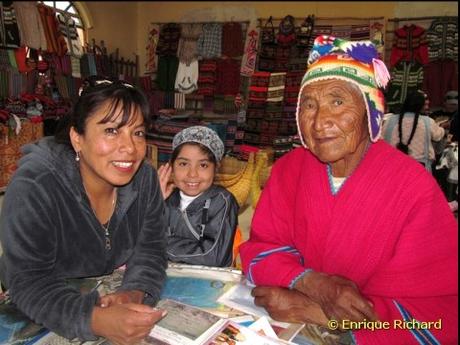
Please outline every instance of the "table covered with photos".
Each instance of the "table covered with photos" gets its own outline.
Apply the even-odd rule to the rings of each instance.
[[[241,272],[235,269],[175,264],[171,263],[168,268],[166,281],[157,307],[167,309],[168,313],[161,321],[156,324],[151,333],[141,344],[160,345],[209,345],[229,344],[240,345],[253,345],[262,344],[266,345],[287,344],[314,345],[353,344],[351,336],[345,333],[335,334],[324,328],[311,324],[303,325],[278,322],[271,319],[263,308],[256,306],[250,293],[252,286],[248,284]],[[69,340],[47,330],[29,320],[11,304],[7,293],[2,293],[0,300],[0,344],[24,345],[28,344],[41,345],[109,345],[110,342],[102,338],[96,341],[84,342],[77,339]],[[72,280],[68,282],[84,293],[96,289],[102,295],[115,291],[121,285],[124,269],[118,269],[108,276]]]

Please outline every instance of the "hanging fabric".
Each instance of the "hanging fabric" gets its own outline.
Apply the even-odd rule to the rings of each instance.
[[[252,24],[248,27],[247,31],[244,52],[241,64],[240,74],[244,76],[251,77],[254,72],[256,66],[257,54],[257,45],[260,34],[259,30],[256,25]]]
[[[32,1],[15,1],[14,5],[16,13],[17,21],[18,26],[21,38],[21,45],[37,49],[47,50],[47,44],[43,25],[37,7],[37,3]]]

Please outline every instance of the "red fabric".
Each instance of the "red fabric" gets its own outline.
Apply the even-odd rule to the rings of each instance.
[[[252,278],[257,285],[287,286],[307,267],[316,271],[343,276],[355,282],[364,296],[373,302],[377,313],[382,321],[402,320],[402,316],[396,307],[394,301],[398,302],[419,321],[433,321],[442,320],[442,330],[429,330],[443,344],[453,344],[458,342],[458,233],[456,221],[441,190],[434,179],[419,163],[380,140],[372,146],[356,170],[345,182],[338,194],[334,196],[330,191],[326,166],[320,162],[307,150],[299,148],[285,155],[275,163],[268,181],[264,188],[252,221],[250,239],[239,247],[244,273],[248,274],[249,264],[259,253],[285,246],[295,247],[303,257],[305,266],[301,265],[298,256],[284,252],[272,254],[253,265],[251,270]],[[391,329],[371,332],[363,330],[354,333],[359,344],[419,344],[409,330]]]
[[[429,97],[431,107],[438,107],[443,106],[444,101],[444,97],[447,91],[454,90],[458,90],[458,65],[456,61],[445,59],[447,60],[442,60],[434,61],[423,67],[423,90],[426,91]]]
[[[392,67],[400,61],[411,61],[415,60],[424,65],[429,63],[428,52],[428,46],[426,38],[426,32],[424,28],[414,25],[406,25],[394,31],[395,36],[390,58],[390,66]]]
[[[217,61],[216,82],[216,94],[231,95],[235,95],[239,92],[240,82],[240,66],[237,60],[231,59],[220,59]]]

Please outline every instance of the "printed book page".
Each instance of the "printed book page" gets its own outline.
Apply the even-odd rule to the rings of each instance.
[[[231,288],[218,299],[219,302],[235,309],[240,310],[245,313],[259,317],[266,317],[269,321],[275,332],[280,339],[288,340],[288,341],[294,338],[304,326],[304,324],[298,324],[281,322],[271,319],[269,315],[265,309],[254,304],[254,298],[251,294],[252,286],[245,282],[236,285]]]
[[[264,332],[259,333],[255,331],[231,321],[230,320],[222,331],[218,334],[210,341],[209,345],[270,345],[289,344],[293,344],[279,339],[274,339],[267,337]]]
[[[217,332],[224,326],[226,320],[206,311],[172,300],[162,300],[158,303],[157,308],[164,309],[168,311],[167,315],[155,325],[150,334],[150,337],[157,339],[171,345],[203,345]]]
[[[229,268],[222,268],[180,264],[170,264],[167,270],[167,278],[160,297],[162,299],[170,299],[200,308],[225,318],[243,314],[217,301],[219,297],[241,281],[243,277],[241,271]]]

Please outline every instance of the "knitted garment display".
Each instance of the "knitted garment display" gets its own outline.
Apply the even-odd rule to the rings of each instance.
[[[208,23],[203,25],[203,33],[199,38],[197,44],[198,51],[198,55],[205,59],[218,58],[221,56],[222,50],[222,23]]]
[[[176,56],[159,56],[158,69],[156,81],[158,86],[160,90],[165,91],[174,91],[176,78],[178,67],[179,61]]]
[[[45,52],[47,49],[47,44],[44,30],[37,7],[37,3],[30,1],[16,1],[14,4],[18,26],[21,39],[21,45],[36,49],[41,49]]]
[[[384,63],[378,59],[378,54],[374,45],[369,41],[347,41],[331,36],[324,35],[316,38],[308,60],[309,67],[303,78],[299,94],[300,95],[304,87],[309,84],[319,80],[336,79],[347,81],[352,83],[360,88],[367,111],[370,140],[375,141],[379,138],[384,111],[384,96],[380,88],[385,88],[390,78],[389,73]],[[296,115],[298,121],[299,109]],[[305,145],[301,136],[302,145]],[[298,109],[300,108],[300,103],[298,103]]]
[[[448,19],[444,18],[442,19],[433,20],[429,28],[426,33],[426,36],[428,48],[428,56],[430,61],[433,61],[441,59],[450,59],[458,62],[458,23],[456,19]]]
[[[57,14],[57,18],[59,25],[59,29],[61,33],[66,40],[68,49],[71,55],[80,58],[83,54],[83,48],[79,38],[75,21],[69,16],[65,16],[59,13]]]
[[[199,61],[198,93],[199,95],[203,95],[210,96],[214,94],[215,90],[216,76],[217,64],[216,60],[208,59],[204,59]]]
[[[20,45],[20,40],[21,40],[15,12],[15,8],[12,1],[2,1],[0,4],[0,47],[11,48],[18,48]]]
[[[413,25],[406,25],[394,31],[395,36],[390,58],[390,66],[393,66],[400,61],[405,61],[412,62],[417,61],[423,65],[429,63],[428,54],[428,48],[425,29],[419,26],[411,24]]]
[[[216,80],[216,93],[226,95],[235,95],[239,92],[240,82],[240,76],[239,72],[240,70],[240,66],[238,61],[233,59],[218,59],[217,63]]]
[[[391,72],[392,78],[387,91],[386,92],[386,102],[388,107],[390,108],[392,112],[399,112],[399,108],[402,106],[407,95],[411,92],[422,89],[424,74],[422,65],[416,62],[412,63],[402,61],[392,68]]]
[[[193,24],[187,23],[182,25],[181,37],[179,41],[178,53],[179,61],[188,65],[194,60],[196,60],[198,55],[197,42],[202,33],[202,24]]]
[[[188,94],[194,92],[198,88],[198,84],[199,65],[197,59],[188,64],[181,62],[179,62],[176,78],[175,85],[175,89],[181,93]]]
[[[181,34],[181,25],[174,23],[170,23],[162,25],[159,37],[159,41],[157,46],[156,53],[160,56],[175,56],[177,53],[179,41]]]
[[[37,6],[40,16],[45,34],[46,39],[47,43],[47,51],[51,53],[55,53],[59,56],[64,55],[67,51],[67,45],[66,40],[60,31],[56,13],[54,9],[45,5],[39,3]]]
[[[222,55],[229,57],[239,57],[243,55],[244,44],[243,39],[243,33],[241,24],[236,22],[228,22],[223,25],[222,32]]]

